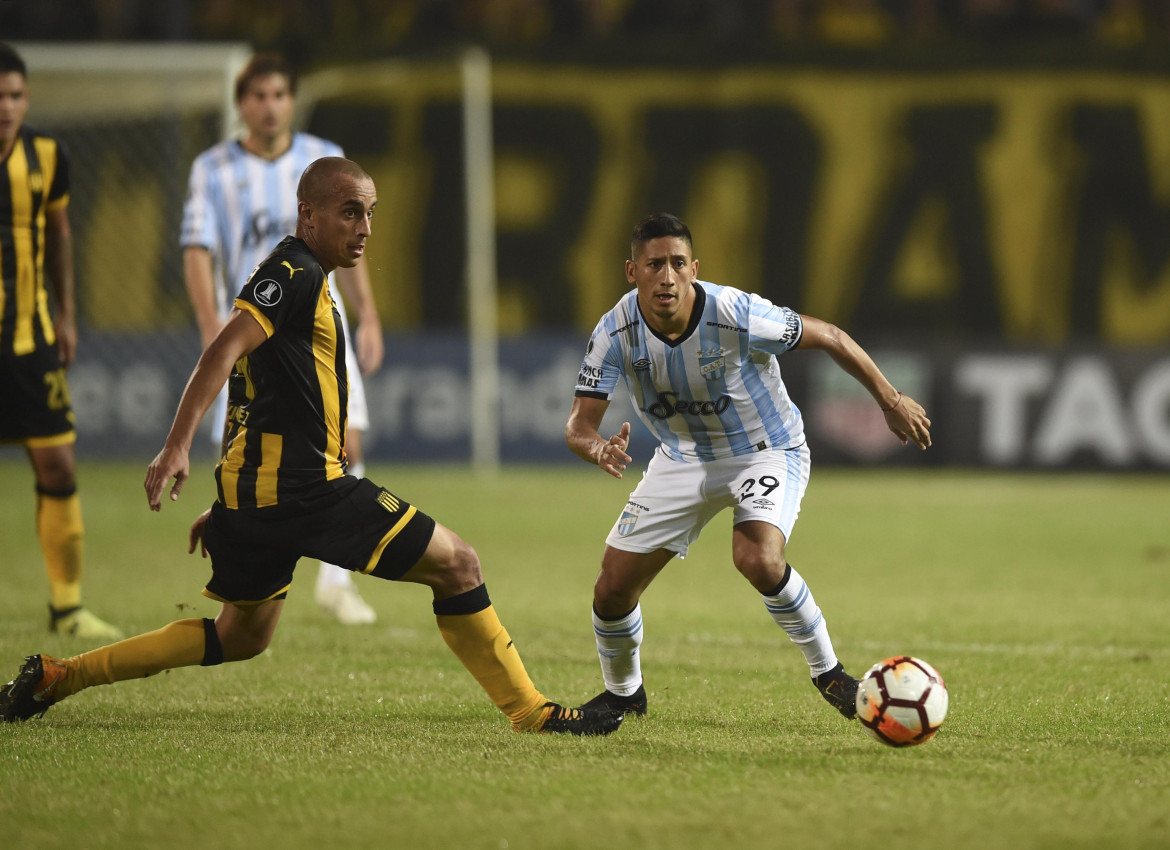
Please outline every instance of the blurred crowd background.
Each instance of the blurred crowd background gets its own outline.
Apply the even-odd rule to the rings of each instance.
[[[925,48],[986,50],[1041,49],[1114,53],[1157,55],[1170,48],[1170,0],[331,0],[96,0],[87,4],[47,0],[5,0],[0,3],[0,26],[30,40],[244,40],[259,48],[275,48],[312,61],[383,55],[388,51],[426,50],[467,41],[484,42],[498,50],[591,52],[616,47],[657,54],[665,50],[695,60],[694,51],[705,48],[757,50],[771,55],[810,47],[853,50]]]

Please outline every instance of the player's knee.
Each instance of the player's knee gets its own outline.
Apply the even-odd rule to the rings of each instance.
[[[461,539],[457,538],[449,560],[447,572],[454,583],[476,587],[483,582],[480,560],[474,548]]]
[[[603,570],[596,580],[594,587],[594,609],[598,615],[604,618],[609,618],[622,616],[630,611],[637,605],[640,594],[637,590],[623,586],[617,582]]]
[[[767,592],[776,586],[783,578],[786,566],[786,561],[783,554],[774,554],[759,549],[738,555],[735,560],[735,565],[739,572],[760,592]]]
[[[224,662],[245,661],[255,657],[266,650],[271,640],[271,634],[266,633],[260,634],[237,631],[230,631],[226,634],[221,632],[220,641],[223,648],[223,658]]]
[[[479,558],[473,547],[452,533],[449,542],[442,555],[428,572],[424,582],[430,586],[440,598],[461,593],[479,586],[484,583]]]
[[[37,489],[41,492],[50,494],[67,493],[72,493],[76,488],[75,470],[71,458],[54,454],[41,456],[34,462]]]

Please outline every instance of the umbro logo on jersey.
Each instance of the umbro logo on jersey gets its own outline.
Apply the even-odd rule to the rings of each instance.
[[[635,370],[643,371],[649,369],[651,364],[649,359],[644,358],[635,361],[632,365]]]
[[[281,265],[282,265],[289,269],[289,275],[290,281],[297,270],[299,271],[303,270],[303,267],[294,268],[288,261],[282,261]]]
[[[774,505],[775,503],[765,498],[760,498],[753,500],[753,504],[763,507],[769,507]]]
[[[256,301],[262,306],[269,307],[273,306],[279,302],[282,296],[282,291],[280,286],[275,280],[267,279],[257,283],[254,291]]]

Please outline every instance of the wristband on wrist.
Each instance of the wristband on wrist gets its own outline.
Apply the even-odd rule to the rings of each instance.
[[[898,397],[896,401],[892,406],[888,407],[881,407],[879,403],[880,409],[885,413],[891,412],[895,409],[902,403],[903,397],[903,393],[900,391],[898,391]]]

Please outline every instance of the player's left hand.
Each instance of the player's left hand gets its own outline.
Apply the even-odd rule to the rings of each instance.
[[[923,451],[931,445],[930,429],[931,421],[926,415],[924,408],[908,395],[900,394],[899,402],[890,410],[883,411],[887,425],[904,446],[912,442]]]
[[[202,557],[207,559],[208,553],[205,542],[204,532],[211,510],[212,509],[208,508],[196,518],[190,529],[189,536],[189,555],[195,552],[196,546],[202,543],[200,547]]]
[[[59,356],[63,367],[70,368],[75,358],[77,347],[77,329],[75,321],[68,317],[58,317],[55,326],[55,331]]]
[[[625,451],[629,442],[631,427],[629,422],[624,422],[618,434],[613,435],[606,443],[602,444],[598,452],[597,463],[600,468],[616,478],[621,479],[623,472],[632,459]]]
[[[374,373],[380,368],[384,355],[384,343],[381,328],[377,323],[365,321],[358,324],[355,340],[355,351],[362,374],[367,375]]]
[[[161,507],[161,498],[164,487],[173,478],[175,482],[170,492],[170,500],[176,501],[189,474],[189,459],[186,451],[164,445],[163,450],[157,455],[148,468],[144,484],[150,509],[157,512]]]

